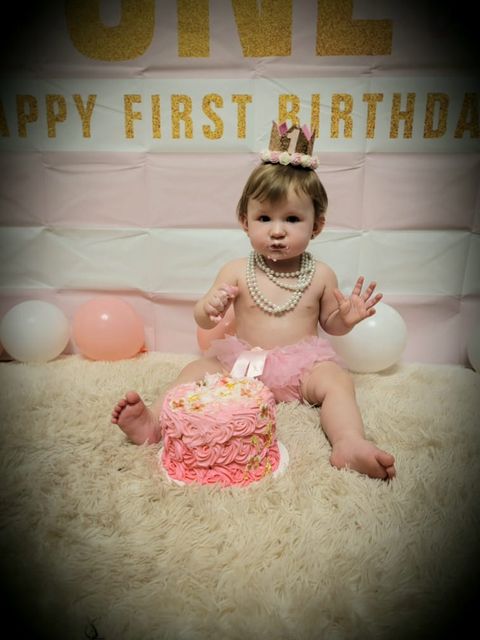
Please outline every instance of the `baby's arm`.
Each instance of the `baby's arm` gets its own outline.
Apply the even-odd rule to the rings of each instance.
[[[331,335],[343,335],[349,332],[353,327],[364,319],[375,314],[374,306],[382,299],[382,294],[372,295],[376,286],[376,282],[371,282],[363,293],[364,277],[359,277],[350,296],[345,296],[338,288],[337,278],[333,272],[329,272],[321,302],[320,323],[323,329]]]
[[[214,283],[210,289],[197,303],[194,310],[194,316],[197,323],[202,329],[211,329],[221,320],[238,293],[237,261],[229,263],[222,268],[217,276]]]

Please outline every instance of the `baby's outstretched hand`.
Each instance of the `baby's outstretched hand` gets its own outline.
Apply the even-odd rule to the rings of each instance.
[[[350,297],[345,296],[338,288],[333,291],[338,304],[339,314],[345,324],[350,327],[354,326],[364,319],[375,314],[374,306],[383,298],[382,294],[377,294],[372,298],[376,285],[375,281],[370,283],[363,293],[362,292],[364,281],[364,277],[360,276],[357,281]]]
[[[232,302],[238,294],[238,287],[233,285],[226,284],[222,284],[214,291],[205,302],[204,310],[210,320],[216,323],[220,322]]]

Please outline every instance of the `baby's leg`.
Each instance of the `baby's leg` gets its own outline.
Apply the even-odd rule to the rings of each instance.
[[[308,403],[321,405],[321,424],[332,446],[330,461],[332,465],[338,468],[347,467],[374,478],[390,479],[395,476],[394,458],[391,454],[384,452],[365,438],[364,426],[356,400],[353,380],[349,373],[333,362],[324,362],[316,365],[313,369],[302,381],[302,393]]]
[[[159,418],[165,393],[171,388],[181,383],[194,381],[202,379],[206,373],[215,373],[224,371],[217,358],[203,358],[187,364],[177,377],[151,407],[147,407],[139,394],[134,391],[129,392],[113,407],[111,422],[118,425],[131,441],[135,444],[141,444],[146,443],[151,444],[161,441],[161,430],[159,422]]]

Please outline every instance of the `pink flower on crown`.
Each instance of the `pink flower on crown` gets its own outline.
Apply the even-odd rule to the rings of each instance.
[[[280,154],[278,151],[270,151],[270,162],[274,163],[278,163],[279,162]]]
[[[292,165],[297,166],[301,164],[301,160],[302,156],[300,153],[296,152],[291,155],[290,161]]]

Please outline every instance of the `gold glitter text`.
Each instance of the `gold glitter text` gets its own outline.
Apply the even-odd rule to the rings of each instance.
[[[320,56],[341,56],[390,55],[392,47],[393,27],[392,20],[352,20],[353,6],[353,0],[317,0],[317,36],[316,53]]]

